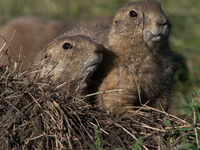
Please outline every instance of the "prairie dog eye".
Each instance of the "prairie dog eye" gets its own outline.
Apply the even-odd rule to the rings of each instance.
[[[129,13],[129,16],[132,17],[137,17],[139,15],[133,10],[132,9]]]
[[[62,49],[69,50],[67,49],[72,49],[73,47],[74,46],[67,42],[65,43],[64,43],[62,47],[64,48]]]

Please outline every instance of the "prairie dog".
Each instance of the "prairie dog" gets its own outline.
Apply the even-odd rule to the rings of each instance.
[[[124,89],[124,91],[118,92],[106,93],[98,96],[97,101],[108,108],[110,112],[116,114],[130,109],[130,106],[136,106],[144,104],[148,101],[148,105],[158,109],[167,111],[170,105],[171,101],[172,73],[172,60],[171,62],[172,55],[169,46],[169,42],[170,24],[167,18],[163,12],[159,3],[150,0],[148,1],[130,2],[121,7],[116,13],[108,33],[105,43],[105,47],[115,52],[119,57],[112,69],[99,87],[99,91],[105,91],[115,89]]]
[[[45,19],[34,17],[19,17],[11,20],[2,27],[0,29],[0,49],[6,41],[6,44],[2,52],[0,52],[0,56],[4,53],[9,44],[8,52],[9,56],[12,52],[11,59],[12,60],[18,60],[20,48],[21,50],[21,59],[19,60],[23,60],[25,55],[25,59],[24,62],[22,66],[22,70],[24,70],[30,68],[32,64],[34,59],[39,51],[41,51],[47,44],[60,35],[73,27],[92,26],[97,25],[95,24],[100,24],[104,27],[108,27],[111,20],[109,17],[91,19],[78,22],[77,23],[73,22],[68,23],[69,21],[68,22],[63,20],[56,20]],[[9,63],[8,57],[5,57],[5,59],[3,65],[8,65]],[[0,66],[2,63],[3,59],[5,55],[3,55],[0,59]],[[14,34],[15,30],[17,32]],[[13,38],[11,39],[11,38],[13,34]],[[10,46],[9,43],[11,40]]]
[[[65,82],[71,82],[70,85],[70,91],[74,91],[75,89],[87,74],[89,72],[88,76],[93,73],[97,66],[101,61],[102,59],[102,55],[103,47],[99,44],[96,43],[92,41],[87,37],[83,36],[60,36],[54,40],[49,44],[48,44],[46,48],[38,54],[35,61],[35,65],[39,63],[39,77],[40,79],[45,78],[49,79],[52,84],[56,85],[61,84]]]
[[[118,114],[131,109],[130,106],[140,106],[148,101],[148,105],[158,109],[167,111],[170,105],[171,101],[172,73],[172,60],[171,62],[172,55],[169,46],[169,42],[170,24],[167,18],[163,12],[160,4],[152,0],[145,0],[141,1],[128,3],[123,6],[117,11],[109,28],[102,28],[98,26],[89,28],[75,29],[66,33],[68,35],[84,34],[88,36],[97,43],[101,43],[105,48],[114,52],[119,57],[113,61],[114,63],[106,73],[105,77],[99,87],[98,92],[120,89],[125,91],[105,93],[97,96],[97,103],[108,108],[108,110],[114,114]],[[101,67],[104,69],[108,66],[105,65]],[[102,63],[107,64],[107,63],[102,61]]]

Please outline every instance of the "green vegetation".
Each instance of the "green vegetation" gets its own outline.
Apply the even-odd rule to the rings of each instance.
[[[97,148],[97,150],[103,150],[103,147],[101,145],[101,140],[100,131],[98,127],[94,126],[95,136],[95,140],[96,149],[95,149],[94,146],[92,146],[89,144],[91,148],[96,150]],[[139,137],[136,142],[134,146],[135,147],[131,147],[131,150],[142,150],[142,146],[143,138],[141,137]],[[128,150],[125,148],[116,148],[113,150]]]
[[[110,1],[103,0],[99,1],[87,0],[81,1],[83,0],[44,0],[38,1],[16,0],[1,0],[0,3],[0,15],[3,22],[7,21],[11,18],[18,16],[24,15],[33,16],[39,16],[47,18],[60,19],[81,20],[82,20],[95,17],[99,17],[112,16],[118,8],[128,1],[129,0],[108,0]]]
[[[179,146],[177,149],[178,150],[186,149],[190,150],[196,149],[200,149],[199,141],[200,139],[200,132],[199,128],[200,118],[200,107],[197,103],[197,101],[193,98],[197,97],[200,92],[200,88],[197,92],[193,92],[192,94],[192,98],[193,99],[189,100],[186,98],[184,98],[184,99],[187,104],[188,105],[181,104],[182,109],[183,109],[188,116],[194,121],[192,122],[186,122],[189,124],[181,128],[180,127],[175,127],[176,129],[169,130],[169,131],[165,133],[164,138],[171,147],[175,146],[173,145],[179,142],[179,140],[185,144]],[[164,117],[164,122],[166,126],[170,127],[174,126],[165,118]],[[183,140],[180,140],[180,136],[181,138]]]
[[[193,116],[193,120],[194,120],[192,124],[191,123],[192,128],[190,129],[193,129],[195,132],[195,136],[197,149],[200,149],[199,140],[199,136],[200,136],[197,128],[197,124],[200,123],[200,107],[194,99],[194,97],[198,95],[200,92],[200,88],[197,92],[193,92],[192,95],[192,100],[191,102],[186,99],[185,99],[188,104],[189,105],[182,105],[183,110],[189,115],[187,116]],[[192,147],[192,144],[191,145]]]
[[[94,126],[95,134],[95,144],[97,148],[97,150],[103,150],[103,146],[102,148],[101,143],[100,130],[99,131],[98,127]]]
[[[168,17],[172,23],[173,29],[172,27],[171,40],[171,44],[172,50],[186,59],[185,62],[187,65],[189,73],[188,80],[182,83],[185,83],[181,85],[180,85],[179,83],[179,90],[181,86],[181,92],[185,94],[185,92],[188,94],[192,92],[193,90],[197,90],[199,86],[200,80],[200,67],[198,66],[200,59],[200,53],[199,49],[200,45],[200,29],[199,31],[200,18],[198,17],[200,12],[199,8],[200,4],[200,1],[193,0],[187,1],[189,0],[175,0],[177,1],[169,0],[168,1],[162,0],[158,0],[162,5],[163,9]]]

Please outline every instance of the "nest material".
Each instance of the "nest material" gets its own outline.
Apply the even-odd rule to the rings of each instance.
[[[145,105],[136,111],[130,112],[126,115],[121,116],[112,116],[111,114],[107,114],[105,108],[101,108],[98,106],[92,106],[84,101],[83,99],[72,97],[70,98],[60,92],[56,88],[46,83],[37,83],[30,81],[26,78],[24,73],[20,73],[17,69],[12,69],[13,67],[8,66],[5,68],[0,68],[0,149],[96,149],[101,148],[106,149],[123,148],[130,149],[135,146],[135,144],[139,137],[142,137],[143,141],[141,146],[145,149],[157,149],[161,147],[176,148],[182,144],[182,134],[177,129],[175,136],[177,136],[176,141],[169,145],[169,142],[171,138],[171,131],[177,127],[181,128],[189,125],[186,121],[171,115],[164,112],[152,113],[153,109]],[[165,115],[165,119],[160,117]]]

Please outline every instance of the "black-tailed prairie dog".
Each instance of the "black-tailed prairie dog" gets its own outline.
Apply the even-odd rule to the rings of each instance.
[[[87,37],[83,36],[60,36],[54,40],[42,51],[37,56],[34,65],[38,64],[39,66],[38,75],[39,79],[47,79],[54,85],[59,85],[63,83],[68,82],[66,85],[68,86],[70,83],[70,92],[74,92],[74,91],[86,76],[87,75],[86,81],[88,77],[92,74],[97,66],[101,61],[102,59],[102,55],[103,47],[99,44],[96,43],[92,41]],[[86,86],[88,85],[84,85],[82,86]],[[67,91],[67,87],[65,90]]]
[[[107,72],[107,76],[103,80],[98,91],[101,92],[113,90],[117,90],[114,92],[110,92],[98,95],[97,98],[97,103],[108,108],[108,110],[114,114],[120,113],[130,109],[130,106],[140,106],[148,101],[148,105],[158,109],[167,111],[170,105],[171,100],[172,72],[172,63],[171,59],[172,55],[169,46],[169,42],[170,24],[167,18],[163,12],[159,3],[151,0],[143,0],[145,1],[131,2],[126,4],[119,9],[116,13],[109,29],[95,27],[87,29],[87,28],[80,30],[81,33],[90,37],[95,41],[103,44],[105,48],[113,51],[118,57],[111,66],[111,71]],[[69,35],[77,33],[77,29],[69,32]],[[102,67],[106,68],[106,64]]]
[[[160,4],[154,1],[146,0],[147,1],[132,2],[125,5],[118,10],[111,25],[105,44],[108,49],[112,49],[119,57],[112,70],[104,80],[100,86],[99,91],[106,91],[116,89],[124,89],[124,91],[107,93],[98,96],[98,102],[108,108],[112,113],[118,113],[123,111],[130,106],[135,106],[145,104],[148,100],[148,105],[158,109],[167,111],[170,105],[171,100],[172,72],[171,52],[169,48],[169,41],[168,43],[170,28],[169,21],[163,12]]]
[[[41,51],[48,43],[61,34],[66,30],[70,28],[69,24],[63,21],[51,20],[34,17],[19,17],[14,19],[13,19],[6,24],[2,27],[0,29],[0,47],[1,49],[5,42],[7,43],[4,47],[2,51],[0,53],[0,66],[2,65],[2,61],[4,62],[3,65],[5,65],[9,64],[8,58],[6,55],[2,55],[7,49],[8,47],[8,54],[11,55],[11,60],[18,60],[19,56],[20,48],[21,50],[21,62],[24,58],[24,61],[22,66],[22,70],[27,69],[32,66],[33,61],[39,51]]]
[[[12,60],[18,60],[20,50],[21,48],[21,59],[19,60],[23,60],[25,55],[25,59],[22,66],[22,71],[31,67],[34,59],[39,51],[40,51],[52,40],[73,27],[80,26],[78,27],[85,26],[93,26],[97,24],[101,24],[104,27],[108,27],[108,26],[111,21],[110,17],[105,18],[101,18],[86,20],[78,22],[77,23],[68,21],[69,22],[62,20],[53,20],[34,17],[19,17],[13,19],[6,24],[2,27],[0,29],[0,49],[6,41],[6,43],[7,43],[0,54],[0,56],[4,53],[8,46],[9,44],[8,52],[9,56],[12,52],[11,59]],[[8,60],[8,56],[4,58],[5,54],[4,56],[0,57],[0,65],[5,65],[9,64]],[[3,59],[4,59],[4,63],[2,64]],[[13,37],[11,41],[11,39],[12,35]]]

